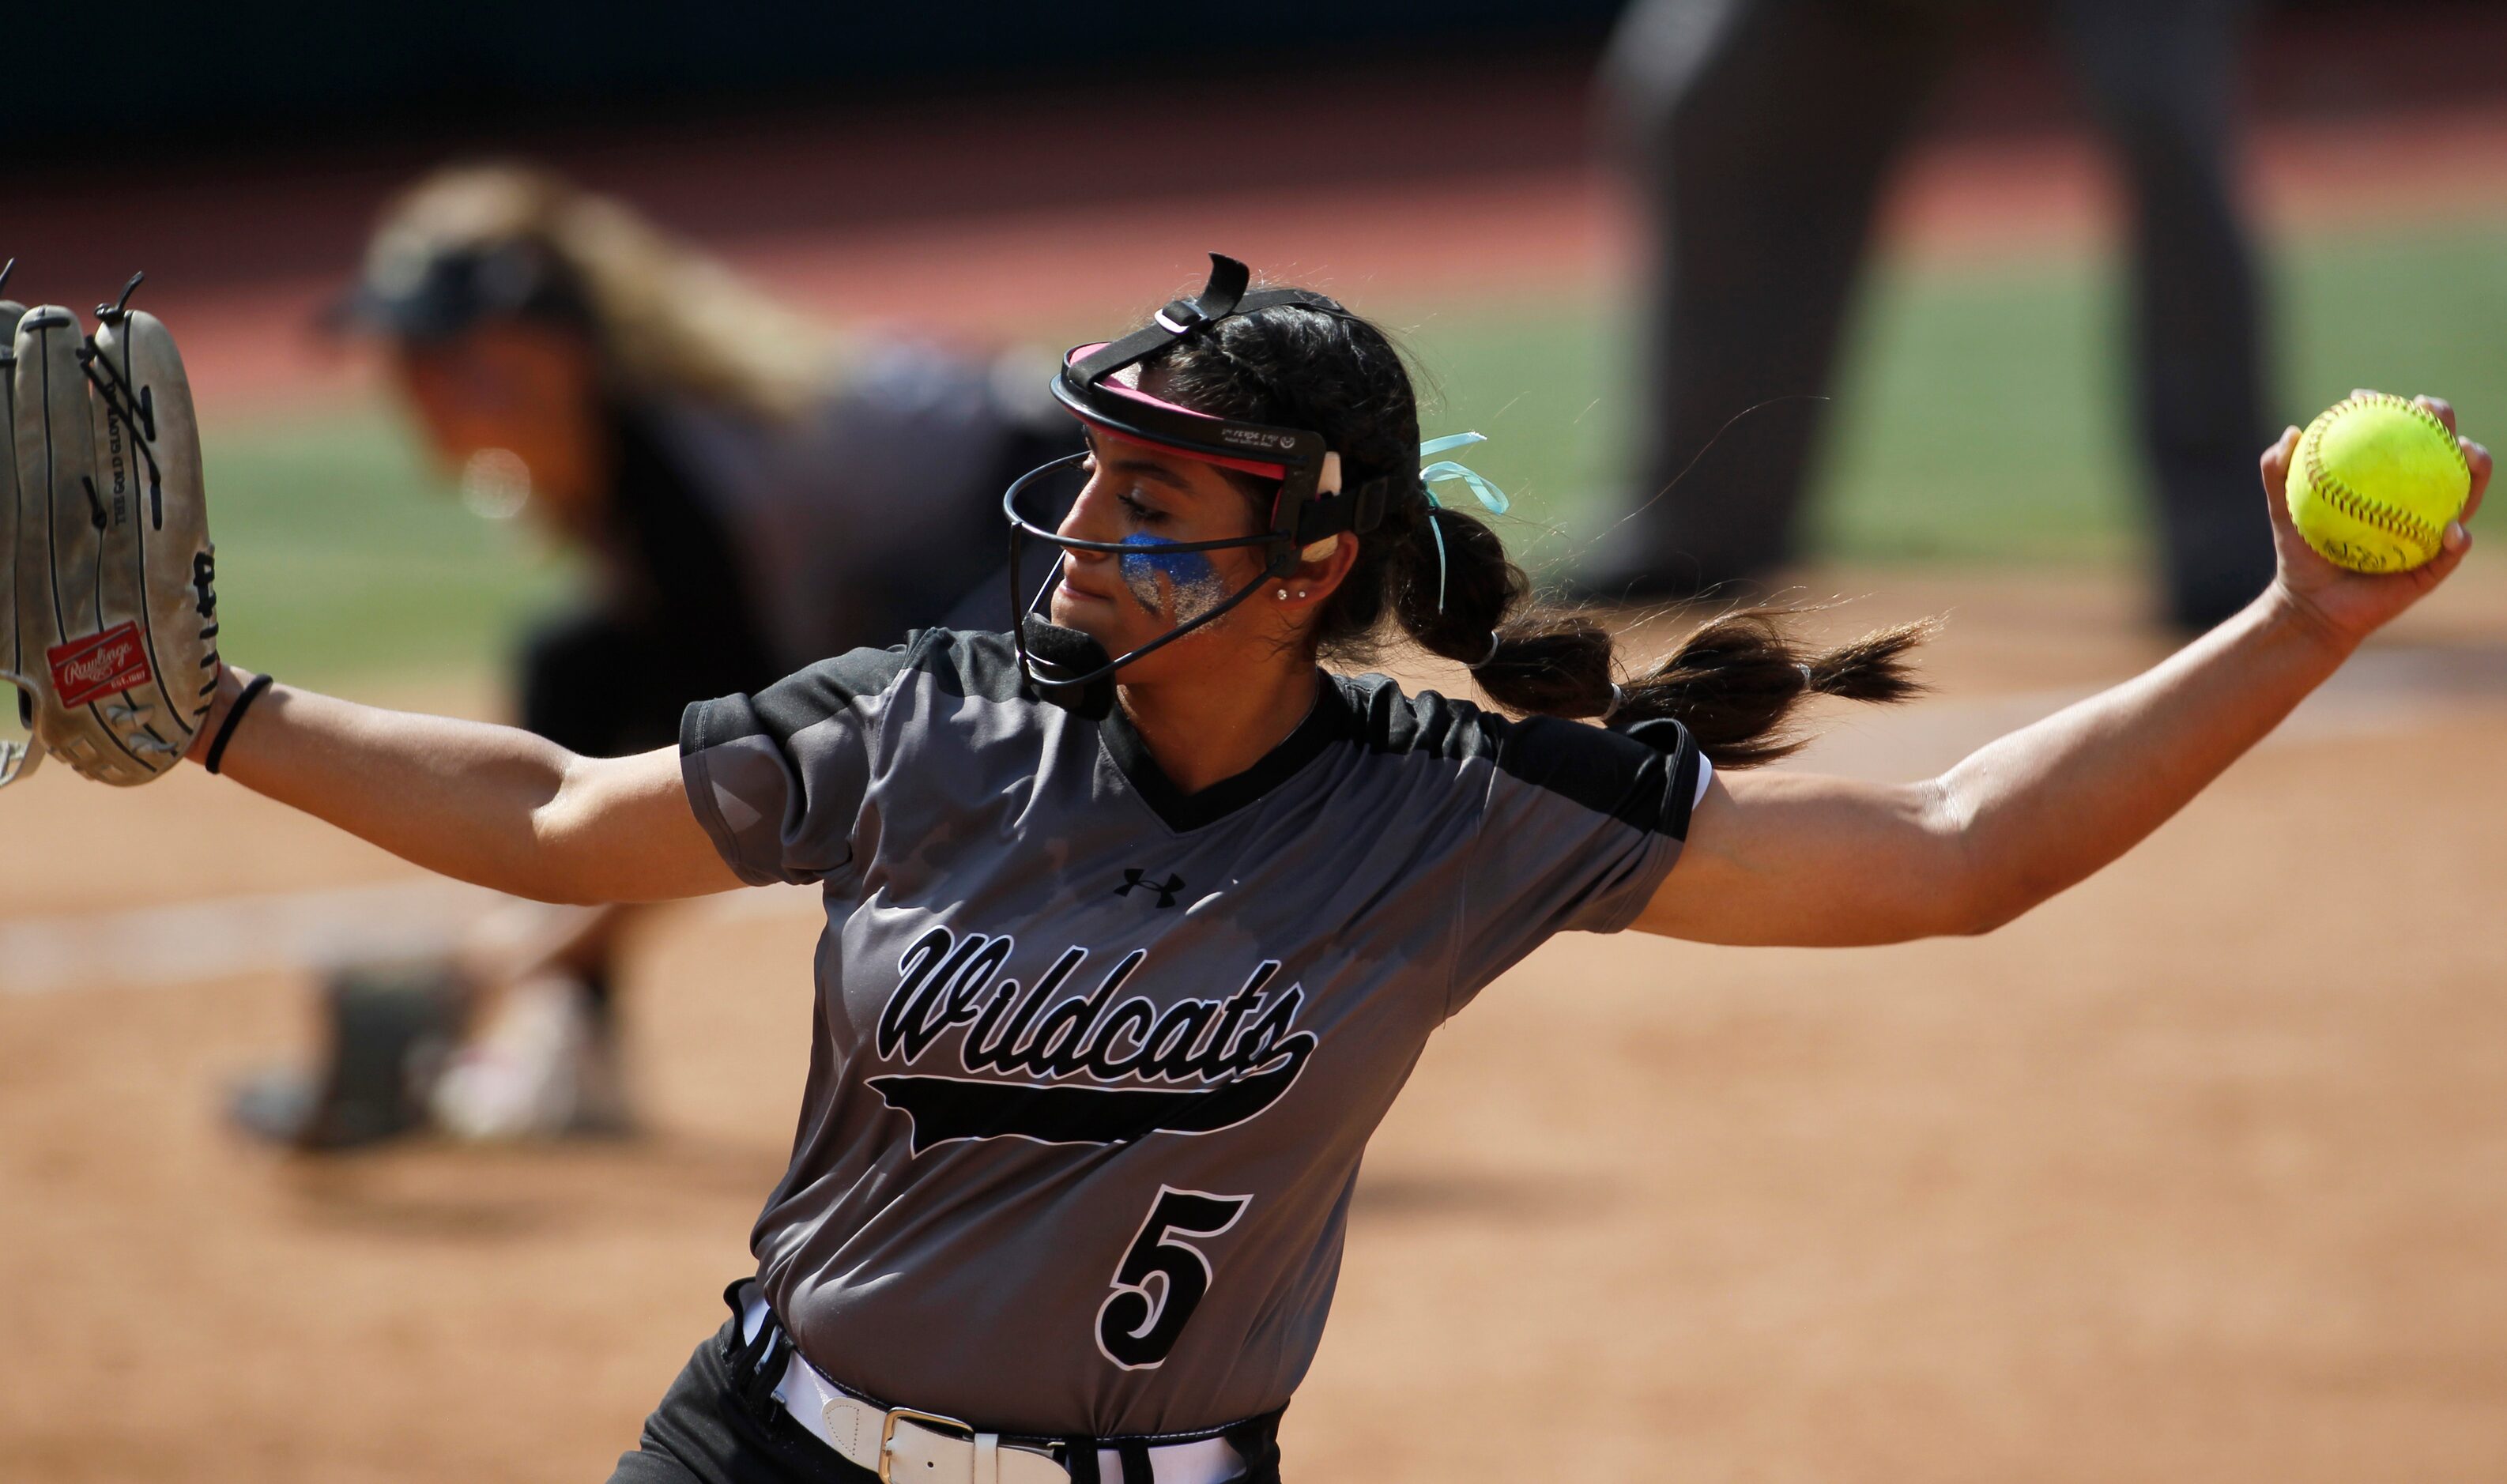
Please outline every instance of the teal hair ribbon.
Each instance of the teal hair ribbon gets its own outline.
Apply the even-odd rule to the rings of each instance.
[[[1433,487],[1439,483],[1461,481],[1491,515],[1505,514],[1510,506],[1507,495],[1483,476],[1456,461],[1439,460],[1422,465],[1419,478],[1427,500],[1432,509],[1443,508]],[[1472,431],[1427,440],[1419,447],[1422,459],[1456,449],[1487,441],[1484,434]],[[1446,588],[1447,559],[1439,524],[1432,517],[1428,524],[1436,551],[1439,571],[1438,609],[1443,610]]]

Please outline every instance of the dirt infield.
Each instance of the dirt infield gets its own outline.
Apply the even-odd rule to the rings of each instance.
[[[1441,1033],[1369,1157],[1332,1331],[1286,1430],[1292,1478],[1466,1481],[1573,1476],[1692,1480],[2497,1479],[2507,1465],[2507,936],[2495,928],[2507,784],[2486,761],[2507,743],[2507,580],[2478,571],[2123,866],[1991,938],[1851,953],[1720,951],[1636,940],[1565,939],[1539,953]],[[656,1127],[639,1144],[484,1156],[430,1146],[321,1168],[279,1163],[233,1142],[212,1113],[220,1078],[301,1038],[301,982],[290,974],[0,996],[0,1478],[35,1480],[598,1479],[717,1311],[759,1200],[781,1167],[807,1049],[809,916],[781,910],[734,922],[689,910],[653,931],[631,984],[636,1056]],[[2098,581],[1823,573],[1810,591],[1874,593],[1841,623],[1949,609],[1934,702],[1823,743],[1832,766],[1902,772],[2037,704],[2140,664],[2127,590]],[[146,802],[195,824],[202,860],[251,861],[262,889],[390,879],[396,870],[208,779],[185,776]],[[45,776],[27,802],[54,847],[49,911],[132,907],[164,890],[127,866],[143,803]],[[35,875],[9,862],[13,905]]]

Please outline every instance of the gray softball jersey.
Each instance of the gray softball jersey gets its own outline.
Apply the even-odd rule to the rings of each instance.
[[[812,1061],[790,1162],[751,1235],[763,1291],[811,1362],[863,1395],[1018,1432],[1126,1437],[1207,1429],[1284,1406],[1312,1360],[1336,1281],[1352,1191],[1364,1146],[1436,1027],[1551,933],[1617,930],[1632,922],[1680,852],[1701,763],[1685,734],[1670,752],[1599,728],[1544,718],[1516,722],[1379,677],[1328,677],[1308,719],[1251,771],[1189,796],[1167,780],[1120,714],[1097,723],[1023,695],[1007,636],[936,630],[816,665],[759,693],[693,705],[682,722],[683,778],[696,815],[744,881],[820,884],[825,904]]]

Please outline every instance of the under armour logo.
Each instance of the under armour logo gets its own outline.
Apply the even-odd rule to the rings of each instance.
[[[1146,871],[1141,868],[1126,868],[1124,872],[1125,882],[1114,890],[1117,896],[1128,896],[1136,887],[1157,893],[1156,906],[1160,908],[1172,907],[1176,902],[1178,893],[1186,886],[1181,877],[1170,876],[1164,883],[1148,880]]]

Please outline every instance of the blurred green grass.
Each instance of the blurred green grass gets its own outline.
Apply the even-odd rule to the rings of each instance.
[[[558,601],[573,579],[566,566],[540,554],[525,530],[472,516],[398,416],[380,405],[359,402],[336,409],[205,428],[203,440],[218,558],[223,648],[236,662],[295,677],[335,683],[380,671],[467,670],[501,661],[522,622]]]
[[[1890,264],[1878,271],[1856,328],[1821,456],[1808,531],[1813,551],[1846,560],[1972,562],[2067,562],[2126,561],[2142,540],[2137,456],[2126,421],[2115,266],[2084,255],[2057,255],[1999,264]],[[527,616],[559,601],[574,575],[534,553],[521,531],[473,518],[427,466],[398,418],[376,406],[213,427],[208,448],[229,651],[243,662],[316,680],[497,664]],[[1629,419],[1635,415],[1628,324],[1587,298],[1537,295],[1390,315],[1440,393],[1425,419],[1430,435],[1476,427],[1494,440],[1464,456],[1516,496],[1512,537],[1537,564],[1560,564],[1615,518]],[[2488,223],[2404,236],[2327,236],[2279,246],[2272,262],[2277,408],[2296,422],[2359,384],[2452,395],[2476,431],[2507,406],[2507,225]]]

